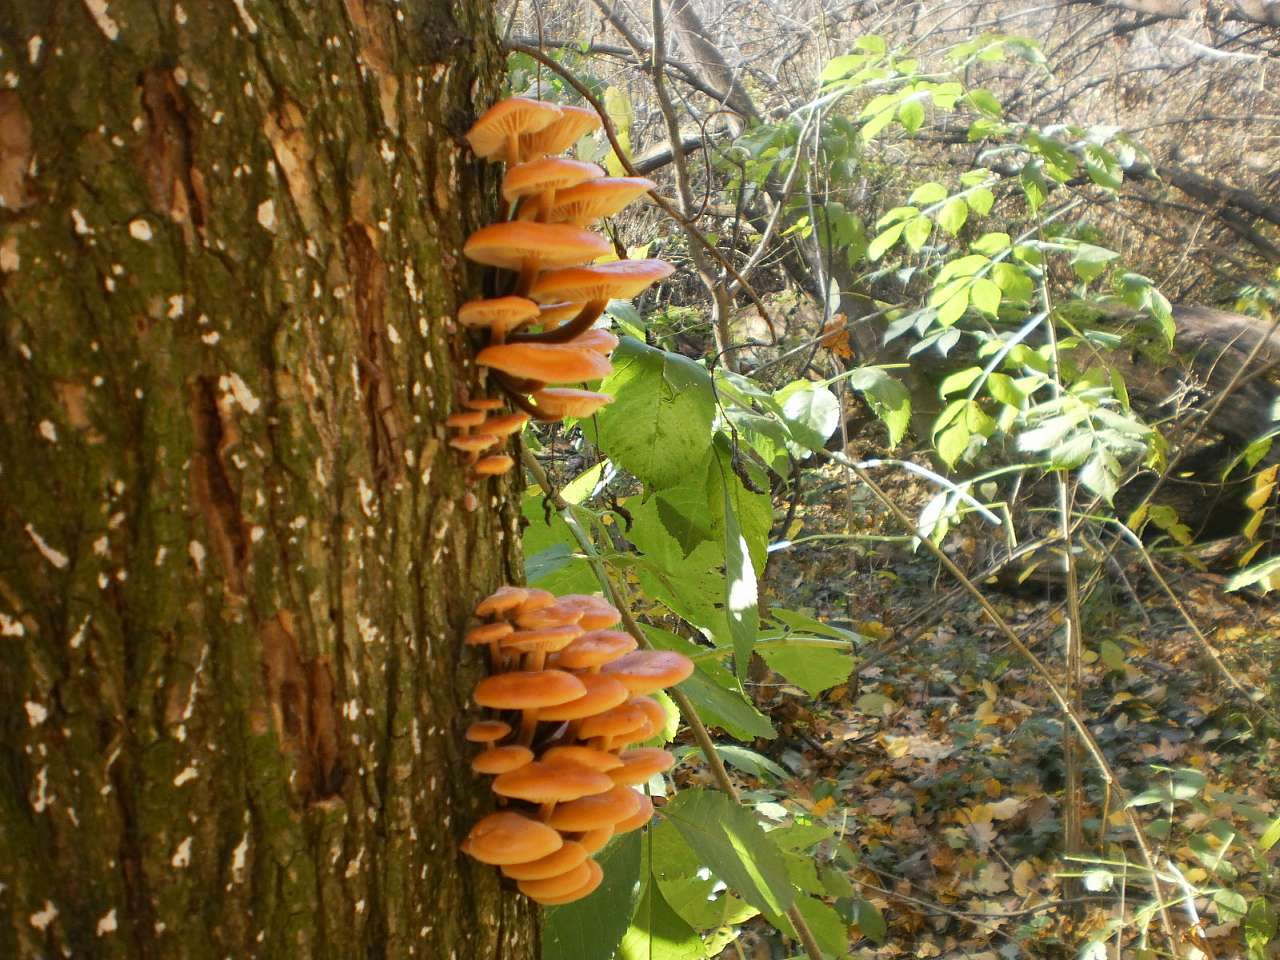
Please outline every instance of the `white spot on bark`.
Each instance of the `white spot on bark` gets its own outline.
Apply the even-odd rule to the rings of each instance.
[[[188,19],[186,12],[181,4],[175,4],[173,14],[175,23],[181,26],[186,24]]]
[[[212,331],[202,335],[201,340],[207,345],[216,345],[220,340],[220,334],[216,331]]]
[[[109,539],[105,534],[95,540],[93,544],[93,551],[95,555],[105,557],[109,554]]]
[[[244,382],[239,375],[233,372],[220,378],[219,387],[225,393],[230,393],[237,404],[249,414],[255,414],[260,407],[260,402]]]
[[[28,523],[24,529],[38,550],[46,560],[58,569],[66,569],[69,565],[69,559],[66,555],[50,546],[35,530],[32,524]]]
[[[176,83],[180,86],[186,86],[189,80],[189,77],[185,69],[178,65],[173,72],[173,76]]]
[[[30,924],[36,929],[42,932],[46,930],[49,926],[56,918],[59,912],[50,900],[46,900],[44,908],[40,911],[31,915],[29,919]]]
[[[98,937],[114,932],[118,929],[117,912],[114,907],[99,919],[96,930]]]
[[[43,44],[43,38],[38,35],[33,35],[28,42],[28,48],[29,62],[33,65],[37,63]]]
[[[48,716],[48,710],[41,704],[31,701],[27,701],[24,705],[30,726],[35,727],[44,722]]]
[[[174,294],[168,298],[169,308],[166,315],[168,319],[176,319],[184,315],[185,309],[185,296],[181,294]]]
[[[10,617],[4,613],[0,613],[0,636],[9,637],[22,637],[26,633],[24,625],[20,621]]]
[[[258,30],[256,23],[247,11],[244,0],[233,0],[242,21],[250,35],[256,34]]]
[[[206,555],[206,551],[203,545],[199,541],[193,540],[189,542],[188,550],[189,554],[196,567],[198,573],[203,575],[203,566]]]
[[[37,772],[36,779],[36,795],[32,802],[32,806],[35,812],[42,813],[50,805],[50,800],[47,794],[48,786],[48,769],[46,765]]]
[[[131,221],[128,228],[131,236],[136,239],[143,242],[148,242],[152,239],[153,235],[150,225],[144,219],[136,219]]]
[[[191,859],[191,849],[193,841],[193,837],[189,836],[180,843],[171,860],[171,865],[176,868],[184,868],[190,865]]]
[[[159,567],[162,566],[167,555],[167,547],[160,546],[157,551],[154,562],[155,566]]]
[[[58,437],[55,425],[47,419],[40,422],[38,429],[41,436],[47,441],[51,443],[58,443]]]
[[[75,231],[78,235],[87,236],[94,235],[95,231],[88,224],[84,217],[77,208],[72,208],[71,213]]]
[[[276,218],[273,200],[269,199],[262,202],[257,209],[257,221],[263,228],[273,233],[276,226]]]
[[[69,646],[73,649],[79,648],[83,643],[87,628],[91,618],[87,616],[79,626],[76,631],[69,639]]]
[[[197,778],[198,772],[194,766],[188,766],[175,777],[173,781],[173,786],[181,786],[188,782]]]
[[[119,36],[119,27],[117,23],[108,13],[108,0],[82,0],[100,30],[109,40],[113,41]]]

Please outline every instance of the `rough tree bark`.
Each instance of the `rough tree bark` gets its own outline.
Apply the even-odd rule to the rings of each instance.
[[[468,777],[462,731],[478,664],[458,643],[471,604],[518,569],[518,519],[508,481],[485,481],[478,512],[464,510],[464,471],[445,445],[443,420],[474,373],[470,348],[449,320],[456,301],[475,295],[480,276],[460,259],[461,239],[485,216],[494,181],[463,152],[461,135],[496,88],[502,65],[484,0],[0,0],[0,720],[0,957],[404,957],[520,960],[538,953],[532,910],[457,852],[457,842],[485,804],[485,791]]]

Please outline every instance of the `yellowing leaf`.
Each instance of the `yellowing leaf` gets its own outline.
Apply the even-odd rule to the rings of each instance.
[[[1011,878],[1014,891],[1020,896],[1026,897],[1032,890],[1032,885],[1038,877],[1038,871],[1032,861],[1024,860],[1015,867]]]

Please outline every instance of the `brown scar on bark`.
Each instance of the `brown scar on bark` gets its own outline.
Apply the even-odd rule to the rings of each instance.
[[[298,103],[286,98],[275,111],[267,114],[262,128],[271,146],[300,219],[308,231],[316,231],[325,219],[317,203],[313,168],[314,148],[306,134],[304,115]]]
[[[394,29],[384,8],[376,7],[371,10],[363,0],[344,0],[344,5],[358,43],[359,57],[378,86],[379,104],[384,123],[392,133],[399,133],[399,118],[397,108],[397,98],[399,90],[399,79],[388,55],[384,38],[394,34]]]
[[[0,208],[19,212],[36,202],[28,181],[33,148],[31,120],[17,93],[11,90],[0,91]]]
[[[386,481],[393,481],[401,475],[404,434],[392,384],[387,373],[390,359],[385,327],[386,268],[375,247],[373,227],[351,222],[343,234],[347,271],[353,281],[360,347],[359,363],[362,383],[371,462],[375,482],[380,489]]]
[[[204,519],[216,554],[223,568],[227,588],[233,595],[242,596],[245,591],[245,574],[248,566],[250,541],[239,505],[239,496],[226,467],[226,453],[239,442],[239,435],[226,404],[221,399],[216,380],[202,375],[191,386],[190,411],[196,441],[191,458],[190,475],[193,497]]]
[[[205,240],[205,224],[208,199],[203,177],[194,160],[196,141],[192,115],[183,92],[169,70],[153,69],[144,72],[139,79],[142,105],[147,118],[146,134],[138,148],[138,162],[142,169],[151,208],[182,227],[186,243],[191,246],[198,231],[201,242]]]
[[[304,661],[295,635],[292,612],[283,610],[264,622],[259,630],[263,672],[269,713],[283,754],[290,759],[296,772],[293,783],[296,794],[309,805],[338,798],[345,778],[345,770],[340,760],[338,722],[334,679],[328,657],[318,656]]]

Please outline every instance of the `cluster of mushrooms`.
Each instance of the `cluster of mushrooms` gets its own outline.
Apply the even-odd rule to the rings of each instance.
[[[461,847],[472,858],[498,867],[526,896],[543,905],[567,904],[591,894],[603,879],[602,870],[592,857],[616,834],[642,828],[654,813],[650,799],[636,788],[671,767],[674,758],[664,749],[632,746],[659,735],[666,725],[666,711],[650,694],[688,678],[694,663],[679,653],[638,649],[632,635],[613,629],[621,613],[601,597],[571,594],[558,597],[541,589],[503,586],[475,608],[482,623],[467,632],[467,644],[487,647],[491,673],[474,690],[475,703],[500,713],[500,717],[477,721],[468,728],[467,739],[484,747],[471,764],[476,773],[495,776],[492,788],[505,808],[477,822]]]
[[[655,186],[645,178],[606,178],[600,166],[558,156],[601,125],[595,112],[515,96],[495,104],[473,126],[466,137],[477,157],[507,164],[501,192],[508,205],[508,219],[475,231],[462,249],[467,258],[514,274],[498,284],[506,295],[465,303],[458,311],[458,322],[468,328],[487,331],[488,343],[476,356],[523,414],[491,421],[475,403],[502,405],[491,399],[467,401],[468,412],[453,415],[448,424],[459,430],[450,443],[470,456],[474,476],[505,472],[513,463],[509,457],[478,454],[502,441],[501,429],[518,430],[528,417],[546,421],[588,416],[613,399],[609,395],[564,385],[602,379],[612,370],[609,358],[618,338],[594,325],[611,299],[632,298],[674,271],[670,263],[652,259],[592,263],[614,251],[609,241],[586,226],[617,212]]]

